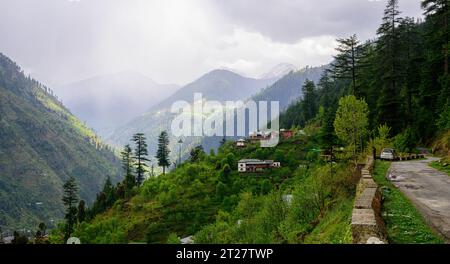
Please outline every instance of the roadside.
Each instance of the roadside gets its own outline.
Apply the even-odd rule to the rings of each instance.
[[[450,241],[450,177],[446,174],[430,167],[429,163],[439,159],[434,157],[429,157],[425,160],[401,162],[396,162],[392,164],[389,177],[392,182],[402,193],[406,195],[420,212],[426,221],[431,227],[442,235],[447,241]]]
[[[376,161],[373,176],[374,179],[381,189],[383,198],[382,211],[382,216],[385,222],[388,241],[394,244],[425,244],[442,243],[445,241],[429,227],[419,211],[414,206],[409,199],[386,178],[388,172],[392,162],[382,161]],[[406,164],[406,162],[397,162],[400,164]],[[417,163],[421,161],[413,161]]]
[[[430,165],[431,167],[436,169],[447,174],[450,178],[450,162],[444,159],[439,159],[439,160],[431,162]]]

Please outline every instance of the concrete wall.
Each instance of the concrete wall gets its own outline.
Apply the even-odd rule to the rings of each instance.
[[[361,177],[359,181],[352,215],[352,229],[353,243],[358,244],[382,244],[387,243],[386,239],[384,222],[381,217],[381,193],[372,176],[374,165],[374,161],[372,156],[368,156],[366,163],[361,170]]]

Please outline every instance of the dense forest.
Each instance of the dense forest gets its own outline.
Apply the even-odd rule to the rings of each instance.
[[[333,131],[332,122],[341,96],[351,94],[367,102],[369,109],[369,136],[374,136],[379,125],[386,125],[391,128],[391,136],[398,136],[403,143],[401,147],[410,149],[417,145],[430,143],[434,137],[450,129],[450,88],[448,67],[449,53],[449,0],[422,1],[425,17],[424,21],[402,16],[397,0],[389,0],[375,39],[362,43],[353,35],[338,40],[338,53],[331,66],[316,85],[310,81],[303,85],[304,98],[290,107],[281,117],[282,127],[303,126],[321,111],[325,114],[326,123],[323,127],[323,133],[331,135]]]

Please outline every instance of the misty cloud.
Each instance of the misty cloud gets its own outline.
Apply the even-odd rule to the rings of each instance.
[[[163,0],[13,0],[1,0],[0,7],[2,14],[0,18],[0,51],[15,60],[32,76],[52,86],[56,86],[97,75],[128,70],[140,72],[161,83],[173,83],[184,84],[215,68],[230,68],[249,76],[258,76],[280,62],[292,63],[300,67],[308,65],[316,66],[329,62],[334,52],[335,38],[356,33],[363,38],[373,37],[381,18],[385,1],[347,0],[245,0]],[[401,0],[400,4],[406,15],[420,16],[419,0]]]
[[[244,1],[240,0],[213,0],[216,4],[230,20],[248,30],[260,32],[274,40],[293,43],[305,37],[318,36],[322,35],[345,36],[350,35],[355,33],[364,39],[371,38],[379,24],[386,4],[386,0],[319,0],[303,1],[281,0],[248,0]],[[400,0],[399,6],[402,11],[404,16],[410,16],[417,17],[421,16],[420,1],[416,0]]]

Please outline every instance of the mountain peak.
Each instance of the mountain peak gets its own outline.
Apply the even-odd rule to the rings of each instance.
[[[299,69],[295,65],[288,63],[281,63],[275,66],[267,72],[261,75],[259,78],[263,79],[280,78],[292,71],[295,71]]]

